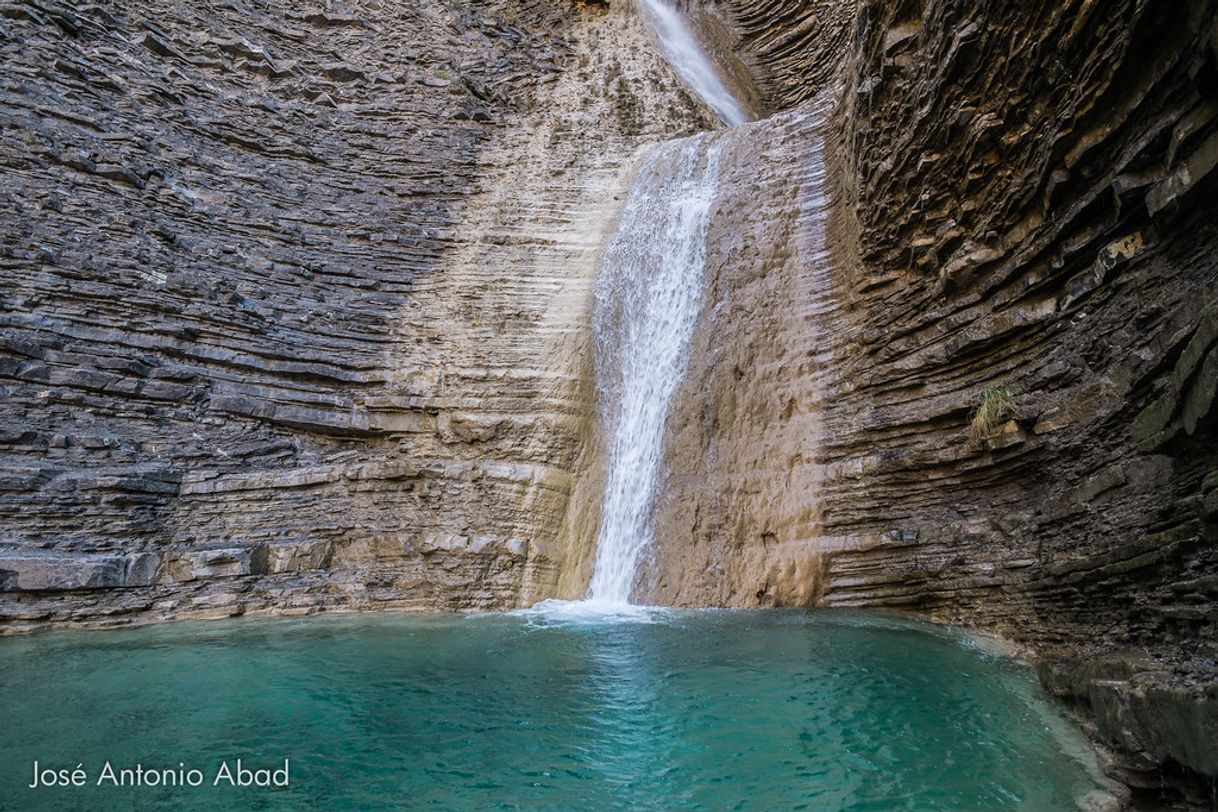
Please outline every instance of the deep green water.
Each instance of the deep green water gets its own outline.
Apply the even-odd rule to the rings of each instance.
[[[6,809],[77,808],[340,809],[429,808],[937,810],[1074,810],[1076,798],[1096,787],[1086,762],[1094,760],[1077,731],[1042,697],[1028,668],[986,651],[955,632],[853,612],[715,611],[644,613],[630,621],[548,614],[469,617],[386,615],[196,622],[122,631],[60,632],[0,641],[0,806]],[[95,787],[94,782],[107,759],[114,768],[197,766],[207,777],[202,787]],[[212,787],[219,763],[239,758],[248,766],[291,765],[287,789]],[[35,758],[44,766],[71,769],[82,762],[90,784],[82,788],[29,789]]]

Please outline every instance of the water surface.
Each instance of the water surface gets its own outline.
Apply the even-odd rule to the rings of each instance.
[[[915,623],[841,612],[639,610],[624,618],[559,608],[480,617],[362,615],[183,623],[131,630],[58,632],[0,641],[0,681],[5,706],[0,731],[0,808],[38,809],[99,807],[246,809],[810,809],[814,810],[965,809],[1069,810],[1094,785],[1081,735],[1042,697],[1028,668],[983,650],[961,635]],[[203,787],[29,789],[33,760],[69,769],[82,762],[92,781],[107,758],[115,766],[199,767],[208,774]],[[217,765],[239,758],[255,766],[291,760],[291,785],[283,790],[210,787]]]

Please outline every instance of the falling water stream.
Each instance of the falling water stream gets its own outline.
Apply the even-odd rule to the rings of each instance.
[[[689,344],[700,309],[708,223],[717,188],[718,158],[723,143],[705,135],[660,145],[647,158],[622,213],[618,229],[606,251],[596,290],[596,364],[604,421],[608,437],[608,471],[595,564],[588,596],[594,602],[627,603],[639,557],[651,541],[649,516],[658,477],[668,406],[685,370]]]
[[[717,190],[722,139],[712,133],[660,144],[646,157],[620,216],[617,230],[606,250],[596,288],[595,355],[601,416],[606,432],[608,470],[588,603],[596,607],[628,604],[640,556],[652,542],[650,514],[653,505],[670,402],[686,368],[689,345],[701,307],[707,233]],[[667,58],[688,84],[729,126],[749,120],[745,110],[718,76],[710,60],[681,15],[664,0],[640,0],[653,21]]]
[[[668,60],[690,88],[729,126],[737,126],[750,120],[750,115],[724,82],[683,16],[666,0],[639,0],[653,21],[657,36]]]

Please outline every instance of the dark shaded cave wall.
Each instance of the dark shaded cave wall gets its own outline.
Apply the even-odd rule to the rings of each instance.
[[[408,307],[416,283],[451,245],[457,206],[476,181],[478,157],[498,120],[529,99],[521,74],[544,80],[564,51],[554,38],[535,33],[545,15],[527,7],[532,30],[484,23],[478,42],[486,51],[477,86],[452,81],[460,53],[444,53],[452,38],[437,5],[405,3],[383,5],[380,16],[303,9],[286,17],[263,4],[79,4],[10,3],[3,8],[3,297],[1,450],[5,458],[0,572],[7,571],[6,619],[18,621],[220,604],[234,599],[165,597],[147,589],[163,579],[193,584],[254,573],[277,574],[279,583],[329,569],[335,548],[360,533],[356,491],[384,484],[383,516],[391,516],[411,475],[393,428],[435,419],[408,404],[426,388],[396,372],[395,354],[421,372],[435,349],[428,325],[413,323]],[[393,587],[390,566],[365,587]],[[87,587],[128,589],[106,595],[75,591]]]
[[[871,412],[862,416],[832,411],[829,454],[864,462],[870,498],[825,523],[844,532],[921,515],[927,525],[979,523],[978,546],[1021,547],[1028,573],[1008,576],[1026,592],[1030,635],[1043,642],[1102,633],[1105,639],[1151,644],[1173,634],[1212,645],[1214,629],[1204,590],[1215,563],[1202,482],[1218,462],[1213,442],[1213,376],[1207,373],[1218,271],[1214,164],[1218,157],[1218,74],[1215,69],[1215,3],[1084,3],[863,5],[844,115],[848,166],[843,192],[856,217],[860,262],[848,266],[841,284],[852,331],[846,374]],[[979,571],[941,596],[927,586],[959,556],[949,545],[935,554],[923,546],[925,578],[896,577],[883,602],[902,603],[902,587],[923,607],[982,614],[985,593],[1002,585]],[[964,445],[967,420],[987,388],[1007,383],[1016,395],[1015,419],[979,445]],[[933,510],[925,499],[952,503]]]

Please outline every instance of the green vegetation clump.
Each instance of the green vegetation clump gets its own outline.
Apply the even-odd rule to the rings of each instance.
[[[996,429],[1016,414],[1014,393],[1008,385],[1001,385],[986,391],[972,418],[970,426],[970,438],[975,443],[979,443],[991,434]]]

